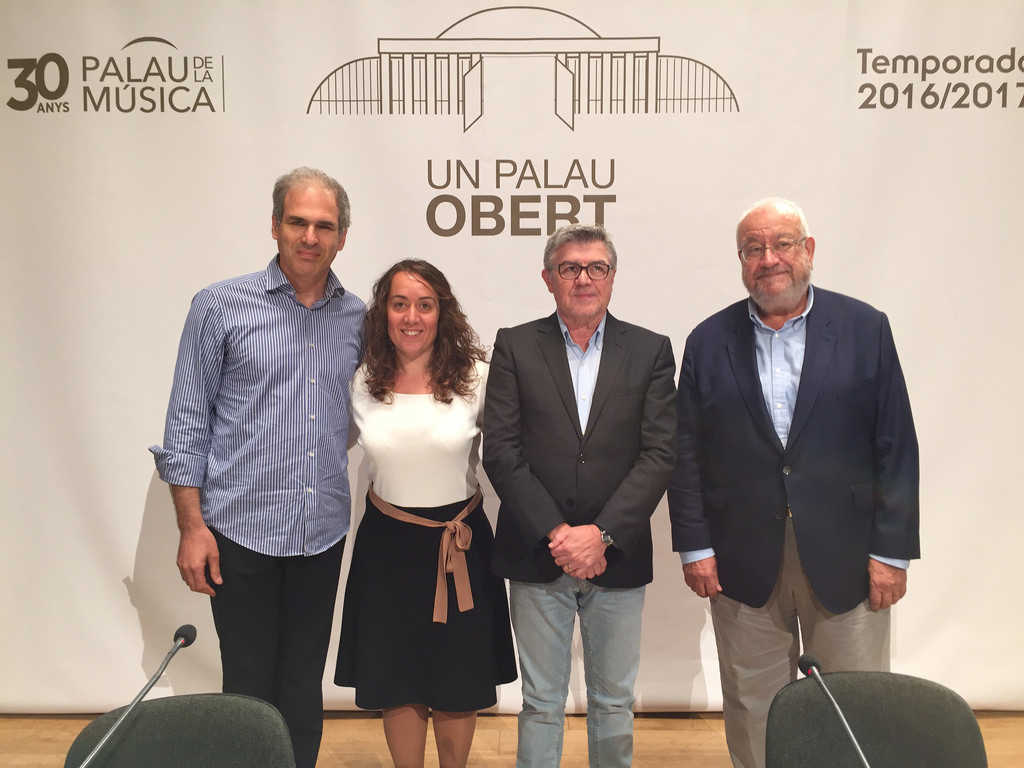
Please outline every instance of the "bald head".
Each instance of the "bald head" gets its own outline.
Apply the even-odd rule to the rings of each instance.
[[[759,214],[768,214],[793,220],[800,237],[804,237],[810,235],[805,215],[801,208],[794,202],[780,197],[769,197],[756,202],[747,209],[741,217],[736,229],[737,249],[742,247],[741,237],[743,232],[745,223],[751,218]]]
[[[736,237],[742,280],[756,306],[763,321],[777,329],[787,319],[801,313],[805,308],[813,263],[815,244],[814,238],[809,235],[805,216],[797,204],[781,198],[767,198],[756,203],[745,212],[737,226]]]

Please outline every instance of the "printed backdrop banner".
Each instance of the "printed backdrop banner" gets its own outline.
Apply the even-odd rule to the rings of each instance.
[[[1013,606],[1023,527],[1019,500],[1021,409],[1019,208],[1024,118],[1024,5],[1000,0],[952,1],[574,2],[526,8],[474,2],[134,3],[8,0],[0,10],[0,121],[3,168],[5,358],[2,580],[1,712],[93,712],[124,704],[157,667],[179,623],[197,624],[199,641],[176,659],[157,689],[162,694],[219,689],[219,656],[207,599],[187,592],[174,567],[177,537],[172,506],[146,447],[160,441],[178,339],[191,296],[212,281],[262,269],[273,255],[270,191],[275,177],[297,165],[321,166],[344,182],[352,201],[352,228],[334,268],[346,287],[365,298],[375,278],[400,257],[426,257],[445,271],[481,338],[490,345],[498,328],[548,314],[554,306],[539,277],[545,235],[568,220],[601,221],[613,233],[621,259],[611,308],[619,317],[670,335],[678,361],[688,333],[701,319],[743,295],[733,235],[740,212],[760,197],[779,194],[802,203],[817,241],[815,283],[864,299],[889,313],[908,382],[921,441],[922,560],[911,565],[908,597],[894,610],[893,669],[941,681],[981,708],[1024,708],[1022,621]],[[655,578],[647,593],[638,710],[719,709],[718,669],[707,605],[684,588],[663,502],[655,514]],[[363,457],[352,452],[353,526],[358,524],[367,483]],[[323,684],[328,708],[352,708],[352,692],[332,686],[334,645]],[[586,708],[578,639],[568,707]],[[497,710],[517,711],[520,687],[502,687]],[[484,480],[492,521],[498,503]]]

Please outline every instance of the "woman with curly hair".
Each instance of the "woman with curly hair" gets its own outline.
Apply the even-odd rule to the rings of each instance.
[[[484,512],[477,477],[487,366],[485,354],[441,271],[424,260],[404,260],[391,267],[376,283],[366,317],[363,363],[352,382],[352,415],[369,468],[370,487],[365,512],[356,535],[345,597],[335,683],[355,688],[358,707],[383,710],[384,733],[396,767],[423,766],[428,716],[431,712],[441,767],[465,767],[479,710],[496,704],[496,685],[517,679],[504,581],[490,573],[493,532]]]

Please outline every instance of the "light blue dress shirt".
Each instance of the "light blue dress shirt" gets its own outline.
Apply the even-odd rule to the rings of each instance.
[[[809,286],[807,306],[801,314],[786,321],[780,329],[775,330],[762,323],[753,300],[748,299],[748,312],[754,327],[755,352],[760,382],[766,405],[775,430],[783,446],[787,445],[801,376],[806,344],[806,318],[813,305],[813,287]]]
[[[556,315],[566,344],[567,357],[577,406],[580,426],[582,431],[586,430],[600,364],[607,313],[606,312],[588,343],[585,351],[573,341],[566,325],[560,316]]]
[[[766,406],[776,432],[783,446],[787,444],[798,392],[806,345],[806,319],[813,306],[814,297],[813,286],[809,286],[807,306],[801,314],[788,320],[777,331],[762,323],[753,300],[748,299],[748,312],[754,327],[755,352],[759,377]],[[680,553],[682,562],[687,563],[713,556],[715,550],[708,548]],[[886,564],[905,569],[910,565],[908,560],[882,557],[871,553],[870,557]]]
[[[302,305],[274,258],[265,271],[230,279],[203,289],[195,296],[182,334],[168,410],[163,445],[151,447],[161,479],[173,485],[200,487],[203,520],[241,546],[271,556],[313,555],[328,549],[348,532],[350,517],[350,493],[347,468],[347,436],[349,424],[349,383],[360,358],[365,307],[362,301],[344,289],[332,271],[328,275],[324,297],[309,307]]]

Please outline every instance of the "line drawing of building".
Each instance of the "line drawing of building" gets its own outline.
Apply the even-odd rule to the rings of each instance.
[[[537,6],[500,6],[477,11],[455,21],[434,38],[377,38],[377,55],[354,59],[339,66],[321,80],[308,102],[306,113],[325,115],[413,115],[462,116],[463,131],[467,131],[484,115],[484,65],[488,55],[550,55],[553,61],[554,113],[572,131],[578,117],[601,115],[688,114],[740,111],[738,101],[727,81],[711,66],[690,57],[662,54],[659,37],[603,37],[583,22],[563,12]],[[472,28],[510,29],[513,14],[555,14],[566,34],[550,37],[492,35]]]

